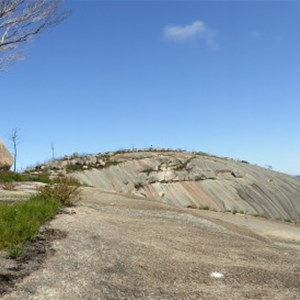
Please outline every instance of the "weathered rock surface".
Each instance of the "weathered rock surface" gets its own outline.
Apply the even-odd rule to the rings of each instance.
[[[200,299],[215,300],[270,299],[275,300],[298,299],[300,292],[300,236],[299,225],[256,217],[246,214],[232,214],[224,211],[238,209],[250,212],[261,212],[272,218],[283,218],[287,216],[296,220],[299,207],[299,194],[300,180],[289,176],[233,160],[191,153],[167,152],[137,152],[93,156],[97,159],[78,155],[37,167],[33,172],[50,172],[54,175],[70,174],[91,187],[82,187],[82,201],[69,211],[59,215],[48,225],[50,232],[61,232],[64,237],[47,244],[39,244],[38,250],[44,258],[40,267],[10,262],[5,253],[0,257],[0,280],[7,280],[0,298],[6,300],[33,299],[63,300],[68,299]],[[22,183],[16,187],[16,191],[2,191],[7,194],[19,192],[30,194],[36,187]],[[187,207],[216,209],[222,212],[185,208]],[[25,276],[18,277],[16,273],[20,268]],[[99,158],[103,161],[103,166],[97,167]],[[213,277],[212,274],[222,274],[220,278]],[[74,168],[82,171],[70,173]]]
[[[13,184],[13,188],[14,189],[10,190],[5,189],[5,185],[4,183],[0,184],[0,204],[3,203],[11,203],[26,199],[27,199],[31,196],[37,193],[37,189],[45,184],[38,182],[16,182],[14,183]]]
[[[185,299],[226,300],[267,299],[274,300],[299,299],[300,289],[300,241],[299,226],[292,224],[246,216],[174,207],[158,202],[110,192],[105,192],[101,189],[85,187],[83,191],[83,199],[71,214],[60,214],[50,224],[51,230],[65,233],[65,239],[53,240],[51,254],[43,263],[39,269],[35,268],[29,276],[14,281],[15,285],[8,289],[0,298],[4,300],[36,300],[40,299],[53,300],[101,299],[106,300],[116,299],[161,300]],[[224,276],[220,278],[212,277],[213,273],[220,273]],[[3,265],[1,260],[0,273]]]
[[[71,174],[84,184],[126,194],[138,195],[150,199],[179,207],[202,208],[219,211],[231,211],[269,217],[275,219],[289,220],[300,223],[300,180],[294,177],[235,160],[191,153],[165,152],[127,153],[114,155],[113,159],[120,164],[101,169],[92,168],[83,172],[76,172]]]
[[[300,178],[290,176],[264,168],[252,165],[247,162],[213,156],[202,153],[196,153],[172,151],[156,151],[133,151],[92,155],[81,155],[76,153],[63,159],[39,166],[33,171],[37,174],[46,171],[53,175],[65,175],[70,174],[78,179],[84,184],[114,192],[139,196],[149,200],[158,201],[174,206],[196,208],[220,211],[229,211],[257,215],[300,223]]]
[[[2,140],[0,138],[0,170],[9,170],[11,167],[13,163],[13,157],[10,153]]]

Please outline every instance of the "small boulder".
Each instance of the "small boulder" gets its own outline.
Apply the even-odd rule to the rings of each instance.
[[[14,158],[13,160],[13,156],[10,153],[2,140],[0,138],[0,170],[9,170],[13,164]]]

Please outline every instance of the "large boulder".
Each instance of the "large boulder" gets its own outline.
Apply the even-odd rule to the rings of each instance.
[[[0,140],[0,170],[9,170],[11,167],[13,163],[13,157],[10,153],[5,145],[1,139]]]

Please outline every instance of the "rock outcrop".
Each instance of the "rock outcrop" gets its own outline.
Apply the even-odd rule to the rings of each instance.
[[[239,161],[227,158],[222,158],[202,153],[197,153],[174,151],[154,151],[134,151],[81,156],[75,155],[36,168],[35,172],[49,171],[53,174],[62,175],[70,174],[86,185],[101,188],[111,192],[142,197],[149,200],[158,201],[174,206],[238,213],[249,214],[300,223],[300,179],[267,169],[252,165],[245,161]]]
[[[3,141],[0,138],[0,170],[9,170],[11,167],[13,163],[13,157],[8,150],[5,145]]]

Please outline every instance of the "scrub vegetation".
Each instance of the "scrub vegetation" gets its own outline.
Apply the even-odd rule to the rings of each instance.
[[[50,220],[57,214],[60,204],[57,199],[46,199],[41,195],[37,195],[31,197],[28,201],[24,201],[12,204],[0,204],[0,250],[7,248],[9,252],[10,257],[15,258],[21,255],[24,244],[28,240],[33,240],[38,233],[41,225]]]
[[[35,175],[31,175],[23,173],[19,173],[10,171],[0,171],[0,183],[19,182],[29,181],[33,181],[47,183],[51,183],[51,179],[50,179],[48,174],[44,173],[44,174]]]
[[[38,233],[41,226],[42,225],[55,217],[61,207],[74,205],[78,201],[80,200],[80,186],[79,182],[71,178],[59,178],[61,179],[53,180],[51,183],[40,188],[37,194],[32,196],[30,199],[11,204],[0,204],[0,250],[7,249],[10,257],[12,258],[16,258],[22,255],[23,249],[25,242],[34,240]]]

